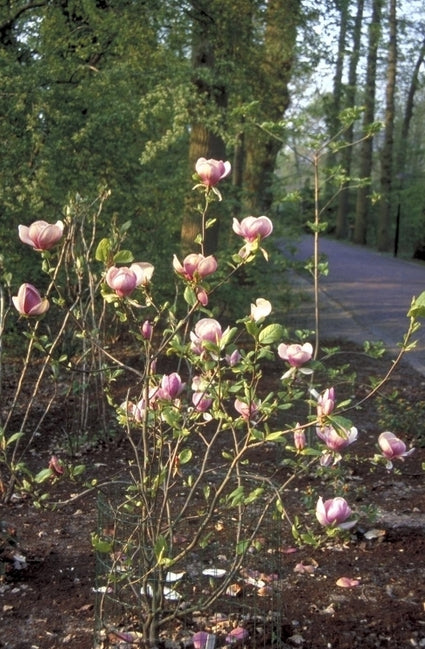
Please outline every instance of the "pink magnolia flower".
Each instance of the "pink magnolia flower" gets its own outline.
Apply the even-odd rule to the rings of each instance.
[[[272,307],[271,303],[267,300],[263,298],[258,298],[255,303],[256,304],[251,304],[251,312],[250,312],[252,319],[256,322],[261,319],[267,317],[271,313]]]
[[[185,257],[182,265],[175,254],[173,260],[173,266],[175,271],[189,281],[196,281],[201,280],[205,277],[215,272],[217,268],[217,262],[214,256],[210,255],[206,257],[204,255],[197,253],[191,253]]]
[[[205,392],[209,385],[209,381],[205,379],[200,375],[194,375],[192,379],[191,385],[191,389],[195,392]]]
[[[231,165],[229,161],[224,162],[220,160],[208,159],[202,157],[197,160],[195,167],[196,172],[198,175],[202,184],[209,188],[214,186],[221,180],[229,175],[231,171]]]
[[[234,406],[237,412],[247,421],[254,419],[258,412],[258,406],[253,402],[247,403],[240,400],[237,397],[234,402]]]
[[[212,318],[204,318],[199,320],[195,326],[194,331],[190,333],[191,343],[191,350],[197,354],[201,354],[204,350],[204,342],[210,342],[216,345],[219,345],[223,334],[221,326],[219,322]]]
[[[207,411],[211,407],[212,403],[212,398],[206,396],[204,392],[194,392],[192,396],[192,402],[196,410],[203,413]]]
[[[185,383],[183,383],[180,376],[176,371],[172,373],[167,375],[163,375],[161,382],[161,386],[158,392],[158,397],[164,399],[169,400],[173,400],[177,398],[181,393],[185,387]]]
[[[358,431],[356,427],[351,427],[350,430],[342,430],[339,432],[332,426],[325,426],[323,427],[317,427],[316,432],[317,436],[323,441],[330,450],[337,452],[345,448],[356,440],[358,435]]]
[[[147,408],[155,408],[155,401],[157,400],[159,393],[159,387],[153,386],[149,388],[147,401],[144,397],[136,403],[130,402],[132,401],[127,401],[121,404],[121,409],[129,416],[133,417],[136,422],[140,422],[144,420],[146,414]]]
[[[209,298],[208,300],[208,295],[207,291],[203,288],[201,287],[197,287],[195,293],[196,291],[196,296],[197,300],[202,306],[206,307],[208,304]]]
[[[18,234],[21,241],[26,244],[31,246],[38,251],[43,251],[51,249],[61,238],[63,234],[64,226],[63,222],[59,220],[54,224],[50,224],[42,220],[34,221],[30,226],[18,225]]]
[[[227,363],[230,367],[234,367],[236,365],[240,362],[242,357],[238,349],[235,349],[231,354],[227,354],[225,358]]]
[[[132,416],[136,422],[141,422],[144,420],[146,413],[146,400],[141,398],[137,403],[127,402],[125,410],[127,411],[127,414]]]
[[[199,631],[193,635],[192,640],[193,645],[194,649],[205,649],[205,647],[210,636],[206,631]]]
[[[327,389],[318,397],[317,404],[317,414],[318,418],[324,417],[329,415],[334,410],[335,404],[335,392],[333,387]]]
[[[237,644],[239,645],[245,643],[249,637],[249,634],[248,630],[242,627],[234,627],[226,637],[225,640],[226,643],[231,645],[233,644]]]
[[[299,426],[299,424],[297,424],[297,426],[294,431],[294,445],[297,451],[300,451],[304,449],[306,445],[306,437],[304,429]]]
[[[62,464],[56,455],[52,455],[50,459],[48,467],[52,472],[55,476],[59,476],[63,474],[64,473],[64,469]]]
[[[337,526],[343,529],[348,529],[355,525],[355,521],[346,522],[351,515],[352,511],[344,498],[338,497],[324,501],[322,497],[319,497],[316,506],[316,517],[320,524],[324,526]]]
[[[146,340],[150,340],[152,336],[153,331],[153,327],[151,323],[147,320],[145,321],[144,321],[141,327],[141,329],[142,337]]]
[[[388,431],[380,434],[378,440],[378,444],[381,448],[382,454],[387,461],[387,468],[392,468],[392,460],[398,459],[402,460],[406,457],[410,456],[414,451],[415,449],[413,448],[407,451],[406,444],[393,433]]]
[[[18,312],[22,315],[27,316],[35,316],[44,314],[49,309],[49,303],[46,297],[42,299],[37,289],[32,285],[28,283],[24,283],[19,288],[17,296],[13,296],[12,299],[13,304]]]
[[[313,348],[311,344],[307,342],[302,345],[298,344],[292,344],[288,345],[282,342],[278,347],[278,354],[281,359],[288,361],[291,366],[298,368],[311,359],[313,352]]]
[[[248,216],[240,222],[235,218],[233,220],[233,231],[244,239],[248,244],[267,237],[273,232],[273,225],[271,220],[265,216],[256,217],[252,216]]]
[[[147,284],[151,279],[154,269],[152,264],[145,262],[137,262],[139,263],[134,263],[129,267],[117,267],[113,266],[109,268],[105,276],[105,280],[109,287],[112,288],[119,297],[126,297],[138,286],[142,284]]]

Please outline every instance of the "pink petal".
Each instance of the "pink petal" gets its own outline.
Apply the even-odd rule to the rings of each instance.
[[[357,579],[353,579],[348,577],[341,577],[336,581],[336,585],[340,587],[347,588],[355,587],[359,585],[361,580]]]

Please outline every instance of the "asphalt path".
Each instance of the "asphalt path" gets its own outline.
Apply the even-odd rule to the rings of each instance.
[[[413,297],[418,297],[425,289],[425,262],[404,260],[363,247],[326,238],[319,240],[319,254],[326,256],[329,266],[329,275],[320,277],[319,318],[320,339],[344,339],[359,343],[366,341],[383,341],[389,353],[396,355],[410,323],[407,314]],[[312,308],[313,292],[308,273],[298,273],[294,280],[295,288],[307,297],[293,315],[298,326],[314,329],[314,312]],[[421,329],[413,336],[417,342],[416,349],[405,354],[405,361],[425,376],[425,319],[421,319]],[[281,247],[285,256],[301,261],[311,258],[314,250],[313,237],[306,235],[296,245],[296,252],[283,242]]]

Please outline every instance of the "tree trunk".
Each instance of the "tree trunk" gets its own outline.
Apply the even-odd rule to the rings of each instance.
[[[217,81],[209,81],[218,78],[215,73],[217,40],[217,22],[211,10],[211,3],[204,0],[193,2],[192,43],[192,55],[193,81],[198,101],[191,126],[189,148],[189,162],[190,168],[194,173],[195,163],[201,157],[225,160],[225,144],[220,134],[207,125],[206,116],[217,112],[223,112],[227,105],[227,90],[225,86]],[[201,231],[200,216],[196,209],[199,197],[191,194],[187,199],[184,211],[181,233],[181,243],[182,253],[186,254],[194,251],[194,241]],[[218,244],[218,230],[219,218],[214,225],[206,231],[205,241],[203,242],[205,254],[210,254],[216,251]]]
[[[383,0],[373,0],[372,17],[369,30],[367,64],[365,94],[365,108],[363,120],[363,133],[366,135],[368,127],[374,120],[375,112],[375,101],[377,56],[381,30],[381,19]],[[366,185],[358,188],[354,229],[354,242],[360,244],[367,244],[368,219],[369,213],[369,187]],[[373,151],[373,141],[372,137],[367,137],[362,143],[360,154],[360,169],[359,174],[361,178],[370,178],[372,173]]]
[[[399,189],[402,189],[405,172],[407,152],[408,148],[408,140],[411,120],[413,115],[414,99],[418,87],[419,79],[419,73],[422,65],[425,59],[425,38],[421,44],[415,66],[412,75],[405,107],[400,137],[400,141],[397,159],[397,178],[399,182]]]
[[[345,135],[347,146],[342,150],[341,164],[347,177],[347,181],[343,185],[339,195],[336,222],[336,238],[346,238],[348,234],[348,217],[350,206],[349,180],[351,172],[353,152],[352,146],[354,130],[354,122],[348,128]],[[362,20],[363,22],[364,0],[358,0],[357,5],[357,11],[353,30],[352,49],[350,56],[348,76],[348,83],[346,89],[346,95],[345,108],[354,108],[356,101],[357,79],[357,70],[360,53]]]
[[[300,0],[268,0],[262,60],[258,72],[258,81],[257,98],[260,104],[258,122],[281,120],[289,104],[288,84],[291,76],[297,29],[300,19]],[[255,215],[269,212],[273,199],[272,188],[276,157],[281,147],[281,143],[260,129],[246,133],[246,149],[244,179],[245,207]]]
[[[336,7],[340,13],[338,45],[333,83],[333,89],[330,100],[326,107],[329,137],[333,137],[340,129],[340,115],[342,103],[343,77],[344,62],[346,54],[346,48],[348,21],[348,14],[349,0],[334,0]],[[335,190],[331,175],[330,173],[324,188],[324,195],[326,204],[331,201]],[[337,153],[331,150],[327,153],[326,162],[326,166],[330,171],[337,165],[338,159]]]
[[[382,197],[378,219],[377,236],[377,247],[379,251],[388,251],[390,244],[391,210],[392,200],[393,164],[394,134],[395,90],[397,67],[397,33],[396,0],[390,0],[389,13],[389,39],[387,72],[386,93],[385,124],[384,142],[381,159],[381,191]]]

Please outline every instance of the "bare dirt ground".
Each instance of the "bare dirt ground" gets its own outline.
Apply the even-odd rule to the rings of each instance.
[[[390,473],[382,466],[374,468],[366,459],[376,453],[376,439],[380,432],[376,402],[366,401],[360,410],[349,413],[359,430],[359,438],[344,459],[344,476],[347,486],[347,499],[356,510],[370,512],[361,516],[347,544],[327,543],[318,548],[296,546],[288,525],[282,528],[279,576],[281,595],[279,606],[283,622],[280,632],[280,646],[307,649],[392,648],[425,647],[425,498],[423,469],[425,434],[422,405],[425,400],[425,378],[403,363],[383,391],[386,395],[397,389],[404,415],[411,408],[411,429],[406,431],[394,427],[393,431],[416,448],[414,453]],[[28,501],[20,499],[0,507],[0,519],[16,528],[20,542],[19,552],[26,557],[26,567],[18,571],[7,559],[8,551],[2,552],[4,575],[0,583],[0,647],[4,649],[55,649],[61,647],[88,649],[93,648],[95,563],[89,535],[96,529],[96,494],[90,493],[57,511],[35,510]],[[87,467],[86,479],[93,477],[103,480],[116,472],[125,460],[127,450],[117,438],[88,447],[80,459]],[[365,395],[369,376],[382,374],[389,368],[390,360],[372,360],[362,354],[352,345],[344,345],[347,354],[344,358],[358,374],[355,393],[359,399]],[[309,495],[313,504],[318,493],[328,491],[329,484],[317,483],[313,494],[308,477],[287,493],[286,504],[290,517],[305,511]],[[57,437],[61,413],[59,409],[33,449],[31,461],[43,468],[50,457],[52,440]],[[254,462],[276,462],[276,471],[280,470],[281,457],[268,447]],[[65,499],[77,490],[74,485],[63,482],[58,485],[58,497]],[[354,578],[359,584],[342,588],[335,583],[342,577]],[[281,365],[268,368],[273,382],[281,372]],[[224,533],[220,538],[222,552],[226,553],[226,538]],[[267,555],[261,558],[262,569],[267,571]],[[308,519],[314,527],[314,514]],[[251,645],[260,645],[251,637]]]

